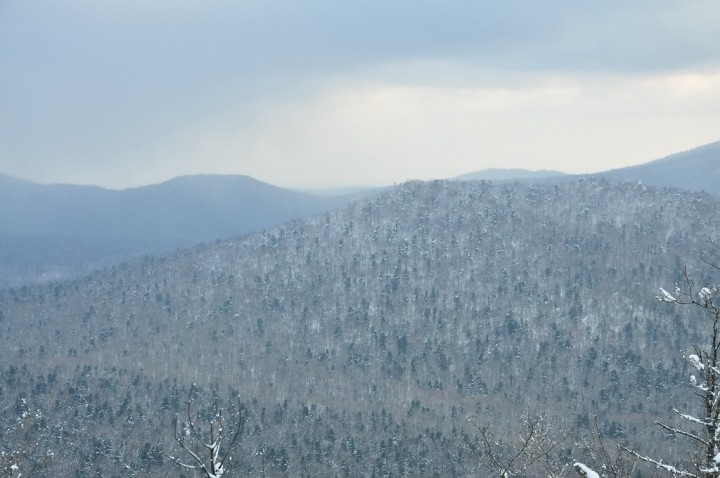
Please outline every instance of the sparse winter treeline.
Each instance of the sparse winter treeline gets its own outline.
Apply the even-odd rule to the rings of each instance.
[[[521,417],[527,408],[552,417],[553,426],[571,435],[551,449],[559,462],[571,464],[582,457],[576,444],[598,431],[609,447],[643,445],[643,452],[679,453],[687,445],[651,422],[692,404],[683,353],[705,336],[694,310],[669,309],[653,297],[660,285],[681,280],[684,263],[693,266],[720,227],[719,200],[714,196],[592,180],[559,186],[533,186],[451,182],[407,183],[371,200],[244,239],[221,241],[163,258],[148,258],[74,281],[0,292],[0,336],[6,349],[0,377],[0,413],[4,423],[14,423],[22,403],[39,412],[32,434],[39,450],[64,450],[33,465],[54,476],[190,475],[170,460],[176,412],[182,414],[191,385],[196,382],[209,419],[215,401],[232,407],[241,396],[245,428],[233,455],[234,476],[482,476],[478,432],[467,419],[493,428],[496,439],[511,440],[524,430]],[[11,453],[13,427],[2,427],[0,442]]]

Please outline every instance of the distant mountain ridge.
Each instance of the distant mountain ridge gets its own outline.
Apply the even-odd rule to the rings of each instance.
[[[0,233],[29,234],[58,234],[74,236],[156,238],[186,237],[193,241],[211,240],[274,226],[291,219],[318,212],[342,203],[343,199],[322,198],[281,188],[244,176],[201,175],[179,177],[159,184],[123,190],[111,190],[93,186],[59,185],[41,185],[20,180],[6,180],[0,193]]]
[[[639,165],[588,174],[568,174],[556,171],[532,171],[524,169],[487,169],[458,176],[453,179],[464,180],[515,181],[530,183],[560,183],[590,177],[600,177],[619,182],[641,182],[649,186],[678,188],[693,191],[703,191],[720,196],[720,141],[718,141]]]
[[[44,185],[0,175],[0,244],[5,245],[0,255],[0,287],[47,279],[73,276],[138,255],[162,253],[204,242],[253,232],[332,209],[353,199],[354,195],[328,196],[323,197],[277,187],[246,176],[210,175],[184,176],[154,185],[122,190],[111,190],[98,187],[58,184]]]
[[[644,164],[597,173],[595,176],[605,177],[614,181],[633,182],[640,181],[645,184],[660,187],[675,187],[695,191],[705,191],[715,195],[720,195],[720,141],[686,151],[673,154]]]
[[[492,168],[465,174],[453,178],[459,180],[487,180],[496,181],[537,179],[564,176],[567,174],[562,172],[549,170],[530,170],[515,168],[511,169],[495,168]]]

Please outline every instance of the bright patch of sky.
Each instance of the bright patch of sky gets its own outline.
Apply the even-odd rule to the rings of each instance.
[[[703,0],[622,2],[529,1],[328,1],[138,1],[43,0],[31,1],[9,0],[0,4],[0,139],[0,172],[42,182],[89,183],[118,188],[158,182],[178,175],[202,173],[245,174],[282,186],[310,187],[388,184],[405,180],[449,177],[488,168],[517,168],[588,172],[638,164],[720,139],[720,3]]]

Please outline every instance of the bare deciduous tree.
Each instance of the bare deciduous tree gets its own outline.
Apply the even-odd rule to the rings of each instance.
[[[634,450],[624,449],[641,460],[650,463],[674,476],[683,476],[699,478],[720,478],[720,303],[720,285],[696,285],[686,268],[684,272],[684,286],[676,286],[673,294],[661,288],[658,298],[660,301],[675,305],[691,305],[701,309],[708,321],[705,343],[694,345],[693,352],[684,358],[695,371],[690,377],[690,383],[701,403],[699,413],[689,414],[675,409],[674,413],[687,423],[689,428],[656,422],[663,429],[676,435],[689,439],[694,445],[695,454],[683,464],[669,464],[657,459],[642,455]],[[710,260],[702,260],[716,272],[720,272],[720,266]],[[709,241],[716,251],[720,251],[720,246],[711,240]]]
[[[567,435],[556,436],[546,414],[536,414],[526,411],[522,421],[523,429],[516,439],[508,442],[496,439],[495,434],[487,427],[478,425],[473,418],[467,418],[477,431],[477,441],[479,446],[472,446],[473,451],[479,454],[480,463],[488,470],[490,476],[505,478],[522,477],[533,467],[540,467],[548,478],[557,478],[563,475],[568,467],[568,463],[563,463],[554,453],[557,447],[567,439]]]
[[[602,470],[602,478],[630,478],[635,476],[638,460],[636,456],[628,452],[622,447],[614,447],[608,448],[603,438],[603,434],[597,416],[593,416],[594,433],[592,437],[581,441],[578,445],[578,453],[586,459],[593,463],[596,468]],[[595,473],[594,471],[582,463],[576,463],[574,467],[577,473],[581,476],[594,477],[589,471]],[[588,473],[586,476],[582,473]]]
[[[244,429],[244,422],[241,415],[241,404],[238,397],[237,424],[232,435],[228,435],[224,423],[222,408],[217,408],[217,403],[213,406],[212,417],[208,425],[209,430],[202,430],[196,425],[197,415],[194,419],[191,409],[192,395],[195,388],[194,383],[189,392],[187,402],[187,419],[181,431],[176,417],[175,424],[175,440],[179,446],[191,459],[189,464],[170,454],[169,458],[184,468],[201,471],[208,478],[220,478],[225,474],[227,463],[231,460],[230,451]],[[229,437],[225,452],[221,451],[222,442]]]

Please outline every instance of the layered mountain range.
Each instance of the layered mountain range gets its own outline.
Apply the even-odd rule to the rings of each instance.
[[[124,263],[73,281],[56,281],[0,291],[0,336],[6,348],[0,379],[3,418],[9,421],[25,401],[42,416],[33,439],[43,447],[64,452],[43,464],[55,476],[123,476],[126,471],[157,476],[179,476],[177,466],[166,458],[173,449],[173,423],[194,383],[206,405],[216,400],[231,409],[235,395],[242,397],[246,430],[234,455],[235,473],[256,476],[479,476],[474,431],[466,417],[508,439],[518,432],[525,409],[549,414],[557,431],[570,437],[557,450],[559,460],[581,459],[577,444],[595,434],[594,415],[603,437],[676,459],[684,446],[652,423],[695,405],[683,352],[704,340],[707,325],[695,309],[669,306],[655,299],[658,289],[682,282],[684,267],[699,282],[715,279],[702,261],[713,257],[706,239],[720,234],[720,198],[711,194],[590,179],[552,185],[463,181],[411,182],[327,212],[248,236],[226,239],[165,255]]]
[[[255,232],[338,207],[360,197],[376,194],[378,189],[367,189],[354,192],[326,194],[320,191],[308,193],[279,188],[245,176],[200,175],[182,177],[151,186],[122,190],[109,190],[97,187],[65,185],[41,185],[0,174],[0,288],[74,277],[139,256],[161,254],[202,242]],[[720,195],[720,188],[713,179],[720,174],[720,141],[643,165],[591,175],[626,182],[642,182],[649,185],[675,187]],[[589,176],[572,176],[553,171],[492,169],[459,176],[459,180],[484,180],[555,184]]]
[[[109,190],[97,187],[65,185],[41,185],[0,174],[0,288],[80,276],[94,270],[145,255],[158,255],[199,243],[260,231],[289,221],[328,211],[361,197],[376,194],[379,190],[340,191],[330,194],[320,191],[309,193],[279,188],[245,176],[202,175],[181,177],[155,185],[123,190]],[[530,171],[514,169],[491,169],[468,174],[455,178],[462,180],[485,180],[553,184],[575,181],[582,177],[605,177],[613,181],[638,182],[651,186],[672,187],[720,195],[720,187],[716,178],[720,176],[720,141],[642,165],[583,176],[564,175],[555,171]]]

